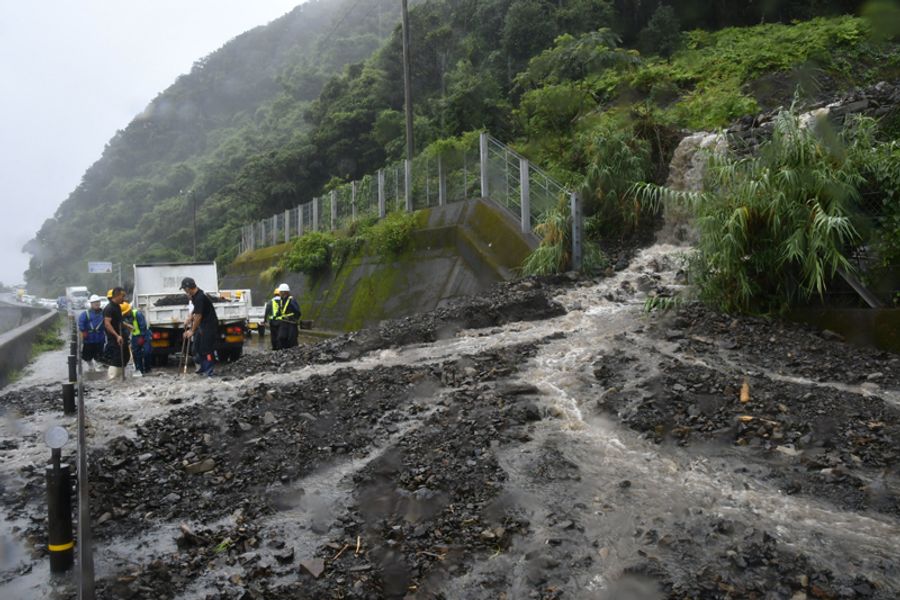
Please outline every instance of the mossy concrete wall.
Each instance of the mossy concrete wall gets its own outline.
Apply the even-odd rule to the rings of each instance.
[[[504,210],[489,200],[479,199],[419,211],[420,227],[414,231],[410,245],[401,255],[387,258],[363,252],[348,259],[340,269],[328,271],[314,280],[301,273],[281,273],[273,279],[271,272],[291,245],[283,244],[244,254],[226,268],[222,288],[249,288],[253,290],[254,304],[262,304],[271,297],[274,286],[287,282],[300,302],[304,319],[313,319],[316,329],[336,331],[356,330],[387,318],[395,318],[433,309],[452,298],[478,293],[496,283],[516,276],[518,268],[538,243],[536,236],[521,234],[518,223]]]

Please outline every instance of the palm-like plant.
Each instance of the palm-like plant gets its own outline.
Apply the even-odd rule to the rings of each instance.
[[[639,184],[635,190],[644,203],[685,202],[695,211],[700,238],[694,261],[694,274],[702,298],[728,311],[757,312],[782,311],[797,301],[823,294],[828,283],[840,269],[853,270],[847,254],[859,236],[851,217],[859,198],[858,188],[865,182],[855,162],[848,157],[855,152],[853,138],[844,134],[829,137],[806,125],[790,110],[777,115],[772,139],[762,145],[757,155],[747,158],[711,157],[705,192],[681,192],[650,184]]]

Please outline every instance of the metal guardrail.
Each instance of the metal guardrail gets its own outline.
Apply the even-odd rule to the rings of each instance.
[[[483,132],[467,145],[436,153],[424,152],[410,162],[406,160],[391,164],[358,180],[340,186],[325,194],[298,206],[243,227],[241,231],[240,253],[287,242],[310,231],[335,231],[363,218],[384,218],[388,212],[416,210],[474,198],[491,198],[519,220],[523,233],[531,233],[533,223],[542,220],[544,213],[554,207],[562,199],[573,198],[574,194],[550,175],[498,140]]]

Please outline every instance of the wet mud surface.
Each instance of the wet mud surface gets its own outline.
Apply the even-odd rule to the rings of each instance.
[[[675,275],[671,263],[637,258],[633,267],[606,280],[523,280],[437,310],[279,354],[260,352],[221,367],[219,379],[182,378],[170,369],[124,389],[104,381],[92,382],[89,469],[99,598],[414,598],[786,599],[897,598],[900,594],[900,429],[898,357],[845,345],[828,334],[781,322],[727,317],[690,304],[675,314],[646,316],[640,309],[644,296]],[[0,509],[23,552],[0,564],[0,596],[46,558],[40,428],[58,409],[53,390],[26,388],[0,395],[0,404],[10,416],[0,444]],[[75,587],[63,583],[39,598],[75,598]]]

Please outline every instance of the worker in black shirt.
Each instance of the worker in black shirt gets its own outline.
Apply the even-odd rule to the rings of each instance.
[[[277,329],[278,333],[278,349],[286,349],[298,346],[298,326],[301,313],[298,303],[291,295],[289,287],[285,282],[278,287],[280,298],[275,304],[273,310],[273,320],[278,323]]]
[[[215,361],[215,346],[218,334],[218,319],[212,302],[203,290],[198,288],[193,278],[187,277],[182,280],[180,288],[190,297],[193,307],[190,317],[190,329],[185,332],[185,339],[193,339],[195,360],[199,366],[198,373],[212,377]]]
[[[124,367],[128,364],[130,357],[130,351],[126,342],[122,316],[121,306],[125,299],[126,294],[124,289],[116,286],[111,292],[110,301],[103,310],[104,328],[106,334],[105,359],[108,365],[108,379],[114,379],[123,375]]]

